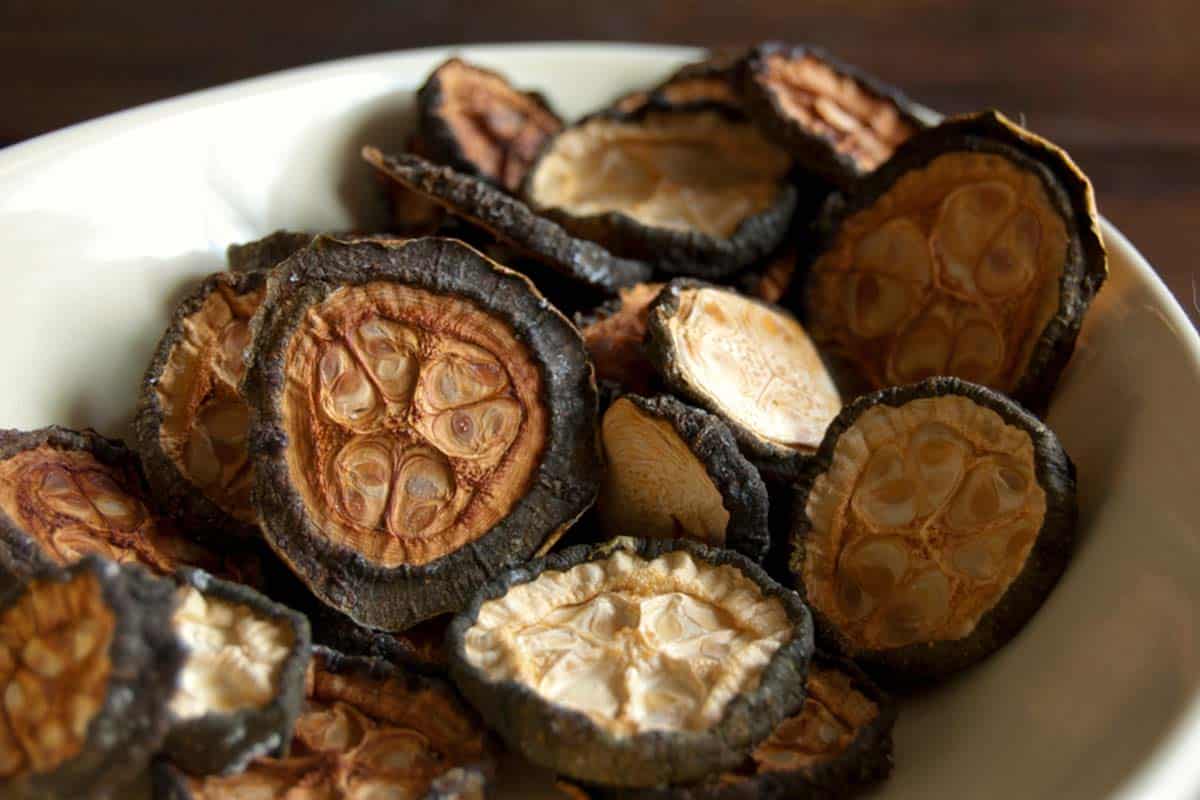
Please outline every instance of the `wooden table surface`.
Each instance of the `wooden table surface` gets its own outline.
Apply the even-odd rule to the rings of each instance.
[[[88,3],[57,0],[2,0],[0,14],[0,146],[89,118],[172,95],[288,67],[355,54],[440,44],[568,39],[647,41],[735,47],[770,38],[814,42],[900,86],[912,96],[946,113],[996,106],[1064,146],[1094,179],[1100,208],[1147,256],[1196,322],[1200,317],[1193,259],[1200,246],[1200,82],[1200,6],[1180,0],[861,0],[693,0],[603,0],[569,3],[540,0],[482,3],[435,0],[425,3],[370,0],[342,3],[306,3],[296,0]]]

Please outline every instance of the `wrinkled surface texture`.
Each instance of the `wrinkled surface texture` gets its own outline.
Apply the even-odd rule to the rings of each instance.
[[[597,379],[613,381],[631,391],[642,393],[647,391],[652,381],[653,367],[645,355],[643,344],[647,328],[647,314],[650,305],[665,284],[659,283],[644,283],[621,289],[619,295],[619,308],[609,315],[586,326],[582,331],[586,347],[594,365]]]
[[[762,439],[787,448],[811,450],[819,444],[829,423],[841,408],[840,396],[818,353],[804,329],[789,315],[769,309],[730,291],[706,288],[681,290],[678,309],[668,322],[673,351],[685,379],[700,393],[708,397],[721,413]]]
[[[805,545],[803,576],[809,599],[858,648],[877,650],[917,643],[959,639],[972,633],[981,616],[995,604],[1021,570],[1039,534],[1047,506],[1046,494],[1036,480],[1033,442],[1027,432],[1005,423],[997,413],[960,396],[917,399],[897,408],[884,405],[868,408],[838,440],[830,469],[815,479],[805,510],[812,527]]]
[[[680,550],[649,561],[624,552],[563,571],[547,571],[528,583],[517,585],[502,597],[484,603],[465,639],[465,658],[494,681],[512,680],[526,685],[548,701],[585,714],[594,724],[620,737],[654,730],[703,731],[718,723],[728,703],[740,693],[755,690],[771,657],[791,637],[791,625],[780,601],[765,597],[755,583],[732,566],[712,566]]]
[[[524,495],[545,443],[547,427],[540,375],[530,353],[505,323],[468,301],[387,282],[340,288],[306,313],[288,347],[283,412],[290,443],[287,453],[289,472],[315,524],[326,536],[381,565],[425,564],[482,536]]]
[[[178,688],[170,704],[171,711],[180,718],[193,718],[209,713],[224,713],[264,707],[272,701],[279,690],[279,672],[295,642],[291,628],[283,622],[263,617],[249,607],[212,596],[207,597],[191,585],[179,589],[180,604],[173,617],[173,628],[188,650],[188,657],[180,676]]]
[[[681,231],[693,231],[719,238],[731,237],[745,219],[764,211],[776,201],[791,161],[786,154],[767,142],[749,123],[733,122],[715,112],[649,113],[638,123],[599,118],[567,130],[554,140],[534,171],[529,192],[532,200],[541,206],[558,207],[577,217],[619,211],[646,225]]]
[[[872,205],[844,220],[831,247],[814,263],[810,287],[811,328],[815,339],[851,361],[874,387],[905,384],[936,375],[952,375],[1007,392],[1017,385],[1040,337],[1059,306],[1059,284],[1067,255],[1068,233],[1040,178],[996,154],[952,152],[904,175]]]
[[[155,389],[162,416],[159,435],[162,448],[182,474],[222,510],[243,522],[255,521],[249,498],[254,479],[246,445],[250,409],[237,388],[246,371],[242,353],[250,341],[249,321],[264,298],[265,288],[238,294],[227,284],[218,284],[197,310],[182,321],[182,339],[173,347]]]
[[[88,727],[105,703],[112,666],[108,654],[117,621],[103,598],[100,582],[94,574],[83,570],[68,582],[34,581],[25,594],[0,617],[0,778],[9,779],[32,773],[46,773],[79,753],[86,739]]]
[[[701,462],[669,421],[644,412],[627,399],[618,398],[604,415],[601,432],[607,466],[600,497],[600,510],[607,534],[656,538],[687,538],[718,547],[723,546],[730,515],[723,505],[723,497]]]

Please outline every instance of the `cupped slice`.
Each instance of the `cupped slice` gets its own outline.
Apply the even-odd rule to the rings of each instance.
[[[845,409],[831,425],[817,455],[804,470],[797,485],[791,569],[816,618],[820,634],[842,652],[894,680],[940,677],[974,663],[1005,644],[1037,611],[1066,567],[1074,543],[1077,508],[1073,465],[1052,431],[1025,410],[996,392],[952,378],[937,378],[864,396]]]
[[[739,451],[733,436],[720,418],[665,395],[651,399],[629,394],[617,398],[603,415],[601,435],[606,467],[597,506],[605,536],[635,535],[646,538],[670,539],[687,538],[715,547],[730,548],[758,562],[769,546],[767,489],[755,467]]]
[[[908,383],[936,375],[956,376],[1005,392],[1039,414],[1044,411],[1059,376],[1070,357],[1087,308],[1108,273],[1091,184],[1062,150],[992,111],[952,119],[907,141],[884,167],[855,186],[841,202],[828,204],[820,224],[822,239],[808,273],[805,292],[806,318],[815,339],[867,390]]]
[[[594,500],[598,479],[595,387],[580,334],[524,279],[457,241],[431,238],[391,244],[324,239],[289,259],[273,276],[245,387],[255,413],[251,436],[256,476],[255,501],[268,542],[319,598],[366,626],[395,631],[465,605],[475,586],[560,535]]]
[[[786,234],[796,202],[796,192],[789,180],[791,157],[765,139],[739,114],[719,105],[664,108],[651,105],[633,113],[601,112],[565,129],[549,143],[528,175],[523,193],[535,210],[548,215],[578,236],[595,241],[617,255],[649,262],[663,272],[714,278],[737,272],[773,251]]]
[[[646,786],[699,779],[709,772],[734,767],[779,722],[799,707],[812,646],[810,615],[796,595],[771,581],[760,569],[740,555],[690,542],[619,538],[599,547],[577,547],[514,569],[481,589],[469,608],[455,618],[449,631],[451,674],[465,695],[514,750],[571,778],[616,786]]]

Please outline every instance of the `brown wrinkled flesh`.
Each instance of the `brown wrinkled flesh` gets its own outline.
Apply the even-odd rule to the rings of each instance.
[[[773,54],[767,57],[764,68],[757,78],[771,93],[782,112],[795,124],[807,131],[830,142],[836,151],[850,156],[862,172],[871,171],[888,159],[899,145],[917,131],[899,112],[894,102],[868,91],[853,78],[842,74],[811,54],[792,59],[783,54]]]
[[[422,798],[435,778],[456,766],[474,763],[485,757],[484,731],[448,701],[448,695],[425,689],[416,693],[397,680],[373,680],[323,671],[319,667],[313,671],[306,708],[297,721],[290,757],[285,759],[259,758],[241,775],[188,780],[194,800],[258,800],[262,798],[286,798],[290,800],[378,800],[382,798]]]
[[[105,703],[112,666],[108,653],[117,621],[104,600],[100,583],[95,575],[84,570],[67,582],[44,580],[31,582],[25,594],[0,617],[0,779],[14,779],[27,774],[48,772],[79,753],[86,741],[88,728]]]
[[[707,396],[721,413],[758,437],[782,447],[805,451],[815,450],[828,425],[842,407],[840,397],[814,345],[803,328],[788,314],[760,305],[732,291],[709,288],[681,290],[678,309],[667,323],[676,364],[693,388]]]
[[[791,637],[791,625],[780,601],[764,596],[758,586],[732,566],[713,566],[684,551],[674,551],[649,561],[625,552],[560,571],[545,571],[531,582],[514,586],[502,597],[485,602],[465,638],[465,658],[494,682],[511,680],[525,685],[550,702],[585,714],[596,724],[619,738],[651,730],[707,730],[717,723],[729,702],[741,693],[755,690],[772,655]]]
[[[838,440],[830,469],[815,480],[805,508],[813,529],[806,540],[803,579],[811,604],[825,615],[856,649],[879,650],[919,643],[959,639],[971,633],[984,613],[991,609],[1021,571],[1039,533],[1046,511],[1046,495],[1036,478],[1033,442],[1028,433],[1004,422],[997,413],[958,395],[914,400],[900,407],[878,406],[866,410]]]
[[[733,235],[744,220],[770,208],[782,190],[791,158],[766,140],[748,123],[730,121],[715,111],[649,113],[638,123],[598,118],[562,132],[539,161],[531,180],[529,195],[536,205],[559,208],[577,217],[619,211],[648,226],[697,232],[722,239]]]
[[[775,256],[762,268],[753,287],[751,294],[761,300],[768,303],[777,303],[787,290],[795,274],[797,263],[797,254],[795,248],[788,248]]]
[[[619,295],[619,308],[613,313],[586,326],[582,331],[584,342],[595,368],[597,380],[609,380],[619,384],[628,391],[641,394],[648,392],[653,380],[654,369],[643,349],[649,307],[664,285],[660,283],[644,283],[621,289]]]
[[[1059,286],[1067,253],[1068,233],[1039,176],[996,154],[956,152],[939,156],[923,168],[907,173],[870,207],[845,219],[832,245],[813,265],[810,302],[814,337],[854,365],[874,387],[905,384],[936,375],[952,375],[1010,393],[1019,383],[1039,338],[1059,306]]]
[[[221,284],[205,298],[199,309],[182,321],[182,337],[172,349],[154,390],[163,415],[159,433],[161,447],[184,477],[199,488],[217,506],[240,521],[250,523],[255,519],[249,497],[254,479],[245,441],[249,425],[249,408],[237,389],[245,371],[242,352],[250,342],[249,321],[264,299],[265,287],[239,294],[226,284]]]
[[[23,531],[34,539],[50,559],[64,566],[92,552],[121,563],[137,563],[165,575],[185,564],[219,569],[219,558],[186,540],[152,516],[141,499],[128,492],[122,476],[86,451],[64,450],[45,445],[19,453],[0,464],[0,508]]]
[[[438,112],[453,131],[464,156],[479,169],[480,173],[499,182],[510,191],[516,191],[546,140],[562,128],[561,122],[536,100],[514,89],[502,77],[454,59],[441,66],[434,75],[440,83],[442,99]]]
[[[530,352],[505,323],[471,302],[385,281],[338,289],[305,315],[287,350],[283,414],[290,445],[285,453],[290,475],[314,524],[326,537],[383,566],[428,563],[484,535],[525,494],[545,444],[548,424],[539,371]]]
[[[606,534],[654,538],[687,538],[718,547],[723,546],[730,513],[724,508],[724,498],[699,460],[669,421],[647,414],[626,398],[618,398],[604,415],[601,433],[607,466],[599,500],[599,509]]]

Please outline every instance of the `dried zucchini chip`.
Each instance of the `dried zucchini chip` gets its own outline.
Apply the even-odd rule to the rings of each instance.
[[[733,274],[772,252],[785,236],[796,202],[796,192],[789,179],[791,158],[760,135],[741,115],[719,105],[671,109],[649,106],[632,114],[601,112],[566,129],[549,143],[527,177],[524,193],[534,209],[554,219],[577,236],[596,241],[617,255],[649,262],[664,272],[715,278]]]
[[[69,568],[45,570],[0,605],[0,795],[6,798],[105,798],[145,769],[166,731],[166,706],[184,656],[170,629],[171,585],[144,573],[126,572],[113,563],[91,555]]]
[[[231,244],[226,251],[227,262],[230,272],[241,273],[271,269],[297,251],[309,246],[315,238],[316,234],[283,230],[278,230],[261,239],[239,244]]]
[[[435,69],[418,93],[418,127],[424,155],[432,161],[450,166],[459,171],[484,178],[512,192],[519,187],[527,171],[546,141],[562,128],[563,122],[540,93],[518,91],[500,74],[452,57]]]
[[[618,539],[598,547],[576,547],[517,568],[481,589],[468,609],[453,620],[448,638],[452,675],[466,696],[512,748],[534,762],[576,779],[620,786],[645,786],[698,779],[715,770],[731,768],[803,701],[805,676],[813,647],[810,614],[795,594],[774,583],[744,556],[686,541]]]
[[[910,140],[885,167],[862,182],[841,206],[831,204],[822,225],[826,238],[809,273],[806,291],[807,318],[814,338],[872,389],[908,383],[935,375],[952,375],[1003,391],[1037,412],[1043,411],[1069,357],[1088,305],[1108,273],[1091,184],[1063,151],[992,111],[953,119]]]
[[[720,418],[666,396],[649,399],[635,395],[624,395],[615,400],[604,415],[600,432],[607,467],[597,504],[606,538],[624,535],[664,539],[685,538],[716,547],[728,547],[758,562],[764,555],[769,542],[767,489],[756,468],[742,456],[732,435]]]
[[[366,626],[395,631],[465,605],[475,586],[558,535],[594,501],[598,480],[595,387],[580,334],[524,279],[453,239],[418,239],[395,245],[325,239],[289,259],[273,276],[244,389],[254,412],[251,437],[256,479],[254,498],[268,542],[319,598]]]
[[[845,654],[893,679],[940,677],[982,659],[1012,638],[1047,598],[1069,560],[1075,537],[1076,505],[1074,467],[1052,431],[1012,401],[988,389],[951,378],[935,378],[910,386],[889,389],[859,398],[833,421],[816,457],[806,467],[797,485],[791,568],[816,617],[819,632]]]
[[[610,382],[627,391],[642,394],[648,393],[656,386],[656,372],[643,347],[646,332],[649,307],[665,284],[661,283],[641,283],[620,290],[617,298],[599,307],[586,316],[578,315],[576,319],[595,369],[597,381]]]
[[[899,91],[866,74],[835,59],[819,48],[768,43],[751,50],[741,65],[739,80],[744,105],[766,134],[788,148],[798,163],[844,187],[886,162],[899,145],[925,127],[916,106]]]
[[[375,148],[368,147],[363,150],[363,158],[391,179],[438,202],[454,214],[489,233],[504,245],[570,279],[602,293],[612,294],[621,288],[649,280],[653,269],[646,263],[617,257],[593,242],[575,238],[557,224],[536,214],[523,202],[480,180],[446,167],[438,166],[414,155],[387,156]]]
[[[250,410],[239,389],[245,370],[243,355],[251,340],[250,321],[266,296],[266,272],[254,271],[240,273],[228,272],[212,274],[178,305],[145,373],[134,426],[135,441],[158,508],[196,536],[219,540],[232,536],[257,536],[258,528],[250,497],[254,476],[246,444]]]
[[[661,292],[649,311],[649,353],[669,388],[726,420],[744,451],[761,468],[773,475],[793,473],[803,456],[815,450],[828,425],[841,407],[841,398],[816,349],[802,326],[784,310],[746,297],[730,289],[677,279]]]
[[[304,680],[311,653],[309,623],[303,615],[273,602],[247,586],[221,581],[200,570],[181,570],[176,609],[170,624],[188,652],[177,687],[168,704],[172,724],[162,750],[177,765],[195,775],[238,772],[255,756],[285,754],[304,698]]]
[[[674,108],[697,105],[721,104],[735,110],[741,108],[741,101],[734,82],[738,58],[718,55],[702,61],[686,64],[653,89],[630,92],[613,103],[612,108],[621,113],[630,114],[649,106]]]

